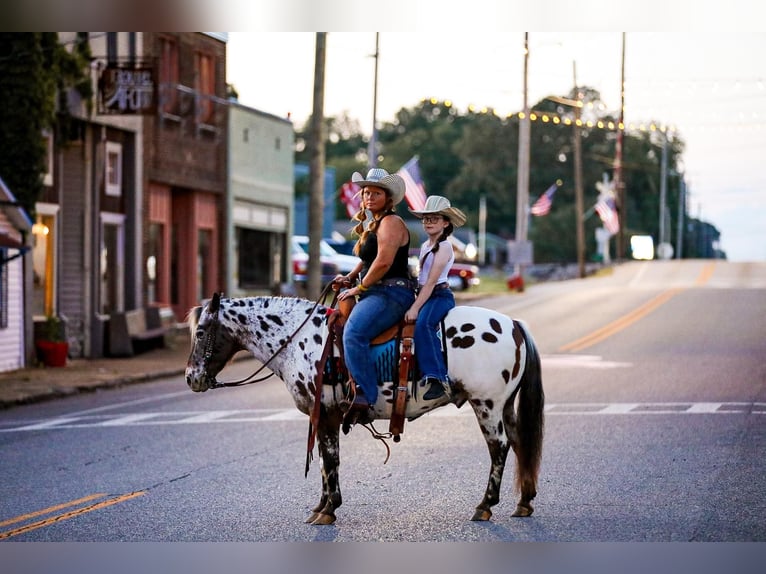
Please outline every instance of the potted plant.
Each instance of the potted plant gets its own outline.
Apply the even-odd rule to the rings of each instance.
[[[51,367],[61,367],[65,366],[68,353],[68,343],[65,336],[65,323],[58,316],[48,316],[42,325],[40,331],[39,336],[36,341],[36,347],[38,351],[38,356],[44,365]]]

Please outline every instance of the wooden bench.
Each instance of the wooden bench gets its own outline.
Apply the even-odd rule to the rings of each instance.
[[[155,306],[121,312],[115,312],[110,315],[108,334],[108,347],[110,356],[130,356],[153,349],[166,347],[165,337],[168,331],[167,327],[163,323],[160,308]]]

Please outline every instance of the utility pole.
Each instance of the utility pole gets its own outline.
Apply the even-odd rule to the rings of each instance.
[[[584,209],[582,165],[581,134],[581,112],[582,104],[580,92],[577,86],[576,69],[576,62],[573,62],[573,73],[575,94],[576,98],[575,111],[574,142],[574,172],[576,203],[576,232],[578,271],[580,279],[585,277],[585,251],[584,220],[583,213]]]
[[[679,202],[678,211],[677,231],[676,242],[676,259],[682,259],[684,219],[686,204],[686,183],[685,174],[681,172],[680,177]]]
[[[661,159],[660,189],[659,208],[659,220],[658,247],[661,249],[660,258],[666,258],[665,245],[667,241],[666,232],[666,204],[668,171],[667,167],[668,161],[668,136],[667,132],[662,132],[663,136],[663,143]]]
[[[372,129],[372,133],[368,147],[368,165],[369,169],[377,167],[377,103],[378,81],[379,42],[379,32],[376,32],[375,49],[373,56],[375,60],[374,71],[374,83],[373,106]]]
[[[622,165],[624,134],[625,83],[625,32],[622,32],[622,41],[621,77],[620,92],[620,106],[617,130],[617,136],[615,154],[614,173],[613,177],[615,194],[617,199],[619,230],[616,240],[617,246],[617,259],[620,260],[624,259],[626,243],[627,211],[626,192],[622,172]]]
[[[309,174],[309,257],[307,291],[307,297],[317,301],[321,292],[321,274],[320,241],[322,235],[324,202],[325,141],[324,126],[324,89],[326,46],[326,32],[317,32],[316,37],[314,87],[313,94],[313,108],[311,120],[311,140]]]
[[[523,102],[523,116],[520,120],[519,127],[519,139],[517,181],[517,199],[515,239],[517,246],[516,252],[518,257],[521,253],[525,253],[528,229],[529,179],[530,157],[530,134],[531,130],[530,113],[528,102],[528,86],[529,34],[525,31],[524,42]],[[518,261],[515,265],[515,273],[521,275],[521,265]]]

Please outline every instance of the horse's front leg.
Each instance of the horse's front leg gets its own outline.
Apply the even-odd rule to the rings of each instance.
[[[321,459],[322,489],[322,494],[319,504],[312,509],[312,513],[304,522],[316,525],[327,525],[332,524],[336,521],[335,511],[342,503],[342,499],[339,481],[339,465],[340,461],[339,450],[340,417],[333,416],[323,412],[317,428],[317,440],[319,455]]]
[[[491,460],[491,467],[487,487],[483,498],[481,502],[476,508],[475,512],[471,520],[476,521],[485,521],[490,520],[492,513],[491,508],[499,502],[500,490],[507,457],[509,450],[510,444],[507,437],[490,436],[486,428],[482,425],[482,430],[485,436],[487,443]]]

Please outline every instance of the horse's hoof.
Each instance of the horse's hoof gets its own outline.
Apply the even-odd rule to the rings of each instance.
[[[304,523],[308,524],[312,524],[316,519],[319,515],[319,513],[317,512],[312,512],[304,521]]]
[[[471,520],[474,521],[489,521],[492,515],[491,510],[487,509],[483,509],[477,508]]]
[[[521,503],[517,505],[515,512],[511,515],[514,517],[526,517],[531,516],[534,510],[531,504],[521,504]]]
[[[310,523],[313,525],[331,525],[336,521],[336,517],[333,515],[318,513],[314,520]]]

